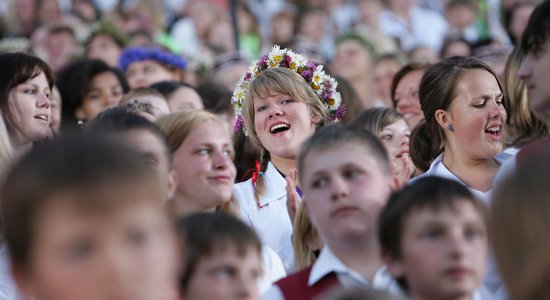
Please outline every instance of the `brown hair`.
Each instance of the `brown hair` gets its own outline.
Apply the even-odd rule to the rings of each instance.
[[[400,120],[405,120],[403,116],[394,109],[393,108],[376,107],[365,110],[354,118],[350,123],[351,125],[355,125],[368,130],[377,135],[382,131],[384,127],[388,126]]]
[[[308,156],[317,151],[325,151],[329,149],[339,148],[344,144],[356,144],[366,148],[379,164],[381,170],[389,176],[391,175],[389,157],[380,139],[371,132],[362,128],[355,126],[336,123],[319,129],[301,145],[298,161],[298,173],[300,181],[303,182],[303,177],[306,167],[305,162]]]
[[[520,47],[516,47],[512,52],[509,57],[506,65],[504,79],[504,87],[506,96],[504,99],[504,105],[507,109],[507,115],[508,115],[506,132],[510,146],[521,147],[541,138],[548,136],[548,128],[530,109],[524,81],[519,78],[517,74],[520,66],[524,59],[524,54]]]
[[[432,140],[431,146],[426,149],[425,153],[418,153],[423,161],[430,161],[442,152],[444,148],[444,143],[446,139],[445,132],[438,123],[435,117],[436,111],[440,109],[447,110],[452,102],[456,97],[456,88],[465,73],[471,70],[484,70],[493,75],[501,91],[503,91],[501,82],[497,74],[486,64],[477,58],[471,57],[462,57],[456,56],[444,60],[430,67],[424,74],[420,83],[419,92],[419,96],[421,107],[425,117],[426,122],[421,123],[417,126],[427,126],[427,132]],[[419,148],[414,150],[418,152]]]
[[[364,110],[362,101],[357,93],[354,89],[350,82],[344,78],[336,75],[332,77],[334,77],[338,83],[337,90],[341,94],[342,104],[345,108],[345,115],[339,120],[344,123],[349,123],[353,118],[359,114]]]
[[[158,97],[166,101],[166,97],[156,89],[152,88],[142,87],[138,87],[140,88],[133,89],[129,91],[122,97],[120,101],[120,105],[122,105],[128,103],[137,98],[144,96],[153,96]]]
[[[180,277],[180,291],[184,294],[193,276],[199,262],[220,252],[226,251],[231,246],[236,247],[239,255],[244,256],[248,254],[251,250],[257,252],[252,254],[261,256],[261,244],[260,240],[254,231],[248,226],[236,217],[222,213],[197,213],[182,218],[177,221],[176,227],[185,250],[184,263],[184,269]]]
[[[550,220],[550,207],[548,181],[550,174],[550,153],[547,149],[540,155],[532,157],[523,164],[519,164],[516,173],[504,180],[494,191],[491,203],[492,237],[493,248],[495,259],[511,300],[523,300],[550,299],[550,286],[548,282],[550,275]]]
[[[168,140],[171,152],[173,153],[178,149],[193,130],[201,124],[208,121],[213,121],[219,123],[220,126],[227,130],[228,136],[232,136],[232,131],[228,124],[218,116],[207,111],[190,109],[185,109],[185,110],[173,113],[163,116],[157,120],[157,124],[166,136]]]
[[[397,101],[395,97],[396,90],[399,83],[406,75],[412,72],[417,71],[423,71],[427,70],[430,66],[430,64],[425,63],[413,62],[408,64],[407,64],[400,69],[394,76],[392,81],[391,90],[391,98],[394,108],[397,106]]]
[[[478,200],[464,185],[453,180],[434,176],[426,176],[405,187],[391,196],[381,213],[379,219],[378,234],[382,252],[384,256],[391,259],[400,258],[403,252],[402,245],[403,233],[407,219],[412,214],[421,210],[431,209],[437,211],[449,208],[453,209],[457,204],[465,202],[471,204],[479,214],[483,220],[487,229],[489,225],[488,211],[484,203]],[[406,278],[396,278],[401,287],[407,288]]]

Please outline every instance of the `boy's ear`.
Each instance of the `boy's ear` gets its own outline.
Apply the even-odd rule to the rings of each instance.
[[[177,188],[178,178],[177,172],[173,169],[169,172],[168,176],[167,191],[167,198],[166,200],[173,198],[173,197],[175,194]]]
[[[77,120],[84,120],[85,118],[85,113],[82,107],[83,106],[79,106],[75,111],[75,115],[77,118]]]

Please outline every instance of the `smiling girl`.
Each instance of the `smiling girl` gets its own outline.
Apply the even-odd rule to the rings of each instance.
[[[174,165],[178,178],[176,193],[169,203],[172,215],[181,216],[203,211],[213,211],[230,201],[236,174],[236,169],[233,163],[234,151],[231,136],[231,130],[227,124],[216,116],[205,111],[191,110],[186,110],[161,117],[158,121],[158,125],[168,138],[170,149],[174,158]]]
[[[287,192],[294,196],[297,192],[301,197],[301,191],[294,181],[298,152],[302,142],[313,134],[318,127],[327,124],[332,119],[338,119],[343,113],[340,107],[340,94],[335,91],[337,83],[333,78],[325,74],[321,66],[317,66],[292,51],[275,46],[268,55],[264,56],[238,84],[233,96],[237,120],[236,130],[240,130],[244,122],[245,131],[253,143],[262,150],[261,160],[257,163],[252,178],[235,186],[234,194],[239,203],[242,218],[254,228],[264,243],[274,249],[282,259],[287,271],[293,271],[294,254],[291,239],[293,217],[289,218],[287,206]]]
[[[2,72],[0,72],[0,109],[8,131],[10,140],[14,148],[16,155],[28,150],[32,146],[32,142],[41,140],[46,138],[51,131],[49,126],[51,110],[51,92],[54,82],[53,74],[49,66],[39,58],[21,53],[0,54],[0,64],[2,67]]]

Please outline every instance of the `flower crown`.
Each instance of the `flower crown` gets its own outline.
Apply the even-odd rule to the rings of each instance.
[[[278,45],[274,45],[269,53],[263,56],[260,60],[253,63],[245,76],[243,76],[237,84],[232,96],[232,102],[234,109],[236,122],[234,128],[235,133],[239,133],[243,128],[244,122],[242,109],[246,93],[250,82],[265,70],[270,68],[281,67],[287,68],[296,72],[307,82],[328,110],[330,115],[331,120],[339,120],[345,115],[345,107],[341,106],[341,95],[336,89],[337,85],[337,81],[332,77],[324,72],[322,65],[316,65],[303,56],[294,52],[289,49],[281,49]]]

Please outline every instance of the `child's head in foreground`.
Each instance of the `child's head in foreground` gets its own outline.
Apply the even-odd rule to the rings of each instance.
[[[300,182],[305,195],[304,204],[306,211],[322,240],[334,249],[338,244],[361,238],[369,238],[376,237],[376,224],[379,212],[386,202],[392,189],[392,184],[389,159],[383,146],[377,137],[365,129],[352,127],[341,124],[335,124],[318,129],[313,136],[302,145],[298,161],[298,169]]]
[[[379,236],[384,258],[390,272],[407,292],[412,299],[471,299],[474,292],[480,285],[485,274],[488,246],[487,228],[488,224],[487,209],[483,203],[476,199],[466,187],[459,183],[451,180],[437,177],[426,177],[418,180],[391,196],[379,219]]]
[[[550,299],[550,287],[549,283],[550,273],[550,190],[548,186],[548,178],[550,178],[550,152],[547,148],[540,153],[532,153],[528,158],[517,165],[516,173],[510,176],[497,186],[492,195],[491,208],[491,236],[495,260],[508,293],[509,299],[535,300]]]
[[[172,226],[163,209],[164,194],[156,173],[141,155],[129,148],[110,139],[93,135],[83,135],[62,138],[34,149],[19,161],[9,174],[2,198],[4,232],[11,258],[13,274],[20,289],[37,299],[172,299],[176,296],[178,264],[176,244]]]
[[[185,248],[184,270],[180,277],[180,290],[182,298],[188,300],[205,300],[242,299],[259,299],[258,280],[262,272],[261,255],[261,244],[259,239],[251,228],[233,216],[223,213],[196,213],[180,219],[177,223],[177,228]]]
[[[127,106],[118,106],[105,110],[92,119],[85,127],[85,132],[97,132],[104,135],[108,135],[128,145],[141,154],[143,160],[147,161],[157,172],[161,183],[166,189],[166,193],[165,200],[170,199],[175,193],[177,182],[177,176],[174,170],[174,166],[172,154],[170,150],[167,138],[159,127],[147,119],[136,113],[130,112],[131,108]]]

